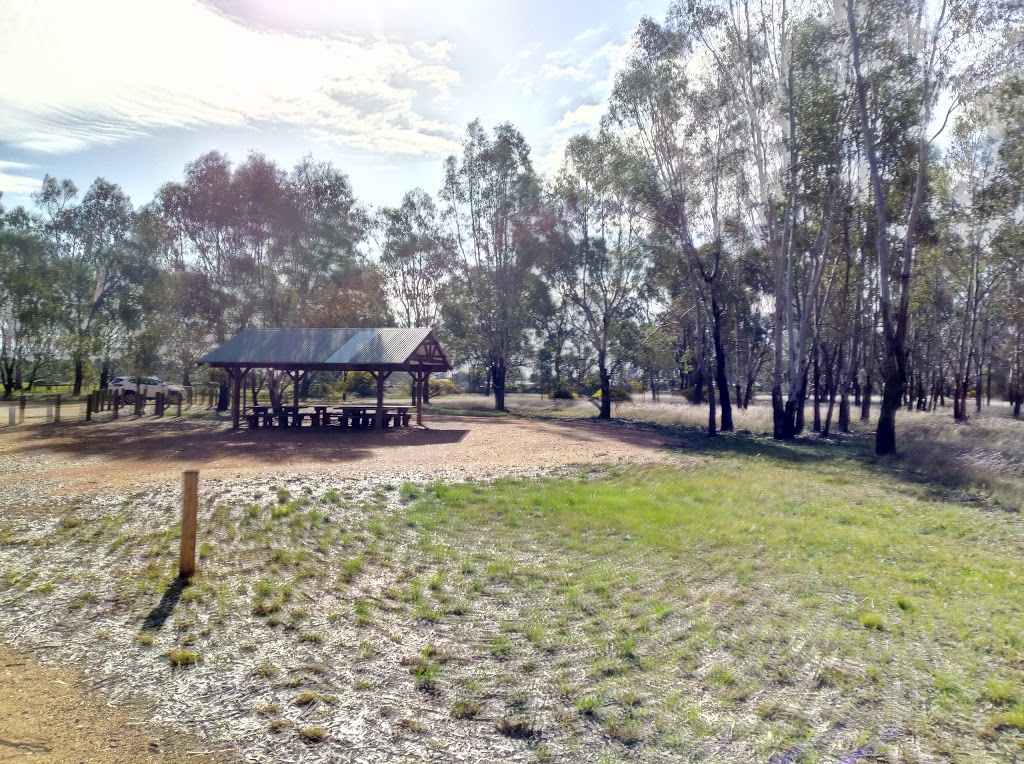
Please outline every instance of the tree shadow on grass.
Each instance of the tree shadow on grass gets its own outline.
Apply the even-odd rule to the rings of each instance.
[[[688,452],[711,455],[720,454],[765,458],[792,464],[811,464],[851,458],[870,460],[873,438],[869,433],[835,434],[825,439],[813,434],[804,435],[791,441],[776,441],[769,435],[743,429],[708,437],[704,428],[678,424],[669,425],[625,418],[602,420],[590,417],[574,419],[566,418],[532,417],[528,415],[516,415],[522,418],[541,419],[550,425],[587,433],[591,437],[630,441],[636,440],[641,433],[657,433],[667,440],[661,446],[673,449],[682,449]]]
[[[609,432],[617,427],[655,431],[676,442],[666,446],[713,457],[727,455],[773,461],[779,464],[801,467],[852,465],[895,480],[920,492],[921,497],[934,500],[987,505],[991,504],[991,497],[967,476],[940,464],[922,464],[920,459],[908,458],[906,454],[878,456],[874,453],[875,434],[873,428],[847,433],[832,433],[827,439],[809,431],[790,441],[775,440],[770,434],[741,430],[708,437],[704,428],[684,425],[666,425],[638,420],[615,420],[601,424]],[[579,421],[597,423],[593,419]]]
[[[183,577],[178,577],[168,585],[158,605],[151,610],[143,623],[142,632],[155,632],[161,630],[167,620],[171,615],[175,607],[179,601],[184,590],[190,583],[188,579]]]

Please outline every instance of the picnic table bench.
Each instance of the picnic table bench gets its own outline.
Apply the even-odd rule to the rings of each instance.
[[[247,409],[246,420],[250,428],[269,427],[284,427],[301,428],[308,418],[311,427],[325,429],[335,425],[340,428],[369,429],[375,426],[377,407],[357,405],[331,406],[318,404],[311,407],[311,411],[301,406],[284,406],[276,408],[268,405],[253,405]],[[408,427],[411,418],[410,407],[384,407],[382,414],[382,424],[384,428]]]

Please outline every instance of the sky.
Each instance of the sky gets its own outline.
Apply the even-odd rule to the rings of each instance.
[[[350,175],[357,198],[370,205],[398,205],[404,192],[417,186],[435,194],[441,184],[443,158],[458,151],[467,123],[478,117],[489,128],[508,120],[520,129],[531,146],[535,167],[549,174],[557,169],[568,136],[597,127],[617,71],[628,53],[630,37],[642,15],[663,19],[669,0],[360,0],[37,0],[30,2],[4,1],[0,3],[0,186],[4,207],[27,205],[45,173],[73,180],[83,192],[99,175],[121,185],[137,206],[150,201],[161,184],[182,178],[185,164],[210,150],[219,149],[237,163],[256,150],[289,169],[306,155],[331,162]]]

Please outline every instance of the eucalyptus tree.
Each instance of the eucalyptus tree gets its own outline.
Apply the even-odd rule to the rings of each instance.
[[[317,162],[307,155],[291,172],[285,180],[284,206],[281,211],[280,231],[282,252],[279,272],[274,275],[291,291],[293,307],[283,320],[290,325],[307,326],[318,301],[330,300],[331,280],[363,268],[358,246],[365,238],[370,218],[357,202],[349,177],[329,162]]]
[[[384,207],[378,211],[374,226],[374,234],[378,240],[379,255],[377,266],[383,278],[385,288],[397,309],[399,322],[408,327],[434,327],[439,319],[439,298],[454,266],[454,241],[445,231],[434,201],[428,193],[418,188],[405,194],[400,205],[394,208]]]
[[[554,184],[553,202],[555,207],[557,237],[540,266],[545,278],[562,301],[572,306],[577,329],[596,351],[600,390],[600,418],[611,419],[612,392],[611,376],[620,359],[610,358],[614,336],[636,311],[649,263],[643,234],[644,225],[633,189],[642,179],[642,167],[623,150],[616,137],[606,131],[594,137],[586,134],[574,136],[566,147],[563,166]]]
[[[210,306],[209,317],[215,341],[224,343],[228,335],[227,311],[234,299],[229,269],[231,228],[235,210],[232,200],[231,184],[232,168],[227,155],[214,151],[203,155],[185,165],[183,181],[166,183],[158,191],[154,202],[169,232],[165,263],[173,271],[188,271],[198,275],[189,285],[190,290],[203,290],[202,300]],[[193,291],[193,300],[199,296]]]
[[[111,323],[126,327],[138,317],[137,304],[145,296],[145,287],[153,275],[155,264],[146,250],[134,238],[135,212],[128,197],[116,184],[97,177],[78,205],[74,203],[76,188],[69,182],[59,183],[52,176],[46,176],[41,190],[33,197],[47,216],[44,227],[54,249],[58,275],[57,288],[63,310],[62,317],[74,368],[74,395],[80,394],[83,382],[84,366],[92,354],[101,349],[101,328]]]
[[[693,315],[700,341],[700,352],[693,355],[709,385],[716,381],[722,406],[722,429],[732,429],[726,354],[722,340],[722,313],[718,304],[722,264],[722,175],[728,152],[728,127],[723,125],[716,104],[708,103],[709,89],[693,86],[687,73],[695,40],[688,30],[673,30],[645,17],[634,34],[634,52],[616,79],[609,111],[609,123],[622,129],[627,145],[645,165],[637,191],[644,204],[650,224],[664,230],[683,265],[678,271],[684,276],[694,304],[700,307]],[[717,431],[714,395],[709,402],[709,435]],[[703,342],[710,334],[713,343]]]
[[[957,121],[945,158],[949,181],[944,200],[945,212],[950,224],[946,226],[947,238],[942,244],[947,256],[943,260],[944,281],[953,288],[954,306],[954,324],[952,358],[954,418],[960,421],[967,420],[967,396],[973,379],[979,376],[987,344],[983,341],[991,303],[1003,281],[1015,265],[1014,260],[995,246],[1008,207],[1002,193],[992,193],[999,169],[998,136],[989,126],[993,123],[992,115],[974,108]]]
[[[61,313],[54,286],[56,280],[51,251],[41,237],[28,226],[5,224],[3,212],[0,207],[0,379],[4,397],[8,397],[26,381],[31,381],[34,369],[53,356],[55,339],[58,333],[57,319]]]
[[[791,5],[781,0],[754,3],[747,0],[674,3],[669,17],[674,27],[694,40],[701,58],[727,93],[725,101],[742,114],[737,124],[745,151],[737,186],[747,224],[758,235],[772,272],[772,343],[775,353],[772,376],[774,436],[781,439],[793,438],[799,429],[816,324],[810,319],[830,257],[831,228],[838,209],[839,167],[845,131],[843,55],[831,23],[808,4]]]
[[[538,247],[535,224],[540,210],[540,185],[531,163],[529,146],[519,131],[509,123],[498,125],[490,136],[478,119],[469,124],[461,155],[447,158],[441,199],[447,204],[443,214],[456,249],[456,282],[447,291],[450,297],[445,309],[448,325],[457,328],[472,356],[488,370],[497,410],[505,410],[506,381],[510,368],[523,364],[529,351],[528,332],[532,324],[529,296],[537,281],[533,269]]]
[[[884,385],[875,443],[876,454],[890,454],[896,451],[895,422],[907,377],[907,344],[914,260],[920,237],[919,226],[928,196],[929,170],[937,140],[954,112],[990,81],[1012,47],[1012,35],[1019,31],[1024,8],[992,0],[941,0],[901,0],[897,2],[874,0],[845,0],[845,11],[860,132],[860,152],[869,170],[874,226],[883,348],[881,369]],[[892,161],[904,141],[914,147],[911,161]],[[898,126],[899,135],[890,136],[892,125]]]

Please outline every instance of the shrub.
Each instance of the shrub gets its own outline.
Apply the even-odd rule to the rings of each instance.
[[[618,404],[628,402],[633,400],[631,393],[627,390],[623,388],[613,386],[610,391],[612,403]],[[594,401],[601,401],[602,397],[602,391],[598,388],[590,398]]]
[[[459,392],[456,383],[450,379],[429,379],[429,396],[436,397],[448,395],[453,395]]]
[[[553,400],[575,400],[579,397],[573,391],[568,388],[563,386],[559,386],[548,395]]]

